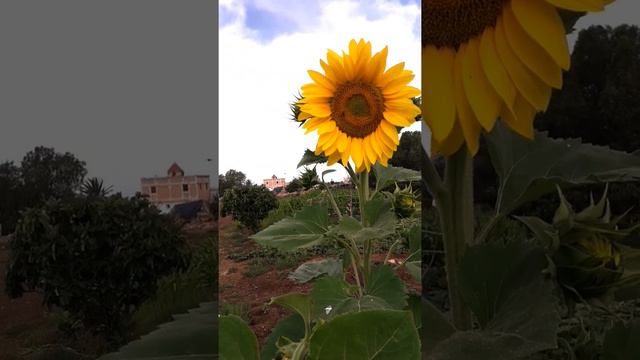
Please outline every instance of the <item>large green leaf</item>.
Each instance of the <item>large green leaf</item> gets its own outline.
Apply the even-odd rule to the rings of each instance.
[[[423,351],[428,354],[434,349],[437,344],[450,337],[456,332],[455,328],[448,320],[445,315],[436,308],[432,303],[425,299],[422,299],[422,323],[426,325],[422,329],[422,341]]]
[[[219,324],[220,330],[219,337],[220,351],[219,358],[222,360],[259,360],[258,349],[258,342],[256,337],[246,323],[240,317],[233,315],[227,315],[219,317]]]
[[[331,258],[327,258],[319,261],[308,262],[300,265],[297,269],[289,274],[288,278],[299,283],[305,283],[324,275],[339,277],[343,274],[343,261]]]
[[[537,240],[548,249],[554,252],[558,249],[560,241],[558,231],[554,226],[548,223],[537,217],[531,217],[523,216],[521,217],[515,216],[515,218],[525,224],[534,234]]]
[[[603,347],[603,360],[628,360],[640,358],[640,329],[640,320],[636,320],[627,324],[621,323],[616,323],[613,328],[609,330],[605,336]]]
[[[310,206],[304,208],[291,217],[286,218],[251,236],[251,238],[260,244],[275,247],[281,250],[288,251],[308,247],[319,244],[328,228],[329,217],[327,208],[322,206]]]
[[[158,329],[124,346],[115,353],[103,356],[99,360],[143,360],[200,359],[215,359],[218,351],[218,343],[216,339],[218,331],[216,324],[217,304],[213,302],[201,304],[199,308],[193,309],[185,314],[174,315],[173,321],[160,325]],[[220,338],[225,338],[225,327],[220,323]],[[233,359],[255,359],[255,357],[236,357]]]
[[[297,168],[304,166],[316,164],[326,163],[328,159],[328,158],[322,155],[315,155],[315,154],[312,150],[306,149],[303,156],[297,166]]]
[[[420,359],[421,352],[419,335],[413,321],[411,312],[407,311],[387,310],[369,310],[361,312],[341,315],[335,317],[316,329],[310,340],[309,360],[341,359],[356,360],[415,360]]]
[[[439,342],[437,346],[433,349],[425,348],[425,358],[428,360],[467,360],[471,359],[504,360],[511,360],[520,359],[524,356],[535,353],[539,350],[534,347],[532,348],[527,340],[516,334],[509,334],[497,332],[485,331],[467,331],[463,332],[457,332],[443,341]]]
[[[376,179],[376,189],[378,190],[383,189],[392,184],[399,182],[420,181],[422,178],[420,172],[410,169],[399,167],[395,167],[390,165],[386,167],[383,166],[378,163],[376,163],[373,167]]]
[[[370,279],[366,286],[365,291],[366,295],[374,296],[382,299],[393,308],[399,310],[404,309],[407,305],[407,298],[406,289],[404,283],[395,273],[391,267],[384,265],[379,265],[372,268]]]
[[[332,230],[337,233],[354,239],[358,243],[370,240],[382,239],[394,233],[395,231],[396,218],[392,208],[391,202],[385,199],[379,198],[367,202],[365,205],[365,224],[368,226],[362,226],[360,222],[354,218],[349,216],[344,216],[336,226]]]
[[[557,184],[564,188],[586,184],[612,182],[634,181],[640,179],[640,156],[610,149],[606,147],[584,144],[579,139],[553,139],[541,132],[537,132],[534,141],[527,140],[506,127],[499,120],[491,133],[486,136],[489,151],[493,165],[500,179],[497,202],[495,207],[498,214],[503,215],[508,214],[522,204],[554,191]]]
[[[310,295],[313,299],[314,315],[321,318],[329,318],[341,314],[351,312],[357,312],[368,309],[391,309],[392,307],[383,299],[377,296],[368,294],[361,297],[358,296],[356,287],[347,283],[342,279],[331,277],[323,277],[316,281]]]
[[[260,360],[271,360],[277,355],[278,349],[276,343],[281,336],[295,342],[299,341],[304,338],[305,329],[305,325],[301,316],[297,314],[293,314],[280,320],[273,329],[267,339],[260,356]]]
[[[544,277],[543,271],[548,265],[544,249],[522,242],[506,244],[483,244],[469,248],[461,261],[458,274],[461,295],[476,316],[483,330],[490,332],[516,336],[523,341],[513,341],[513,351],[519,354],[527,354],[555,347],[560,317],[557,310],[557,299],[553,296],[554,284]]]
[[[309,328],[311,323],[313,311],[313,302],[311,296],[307,294],[294,293],[287,294],[272,298],[270,304],[279,305],[294,311],[300,315],[303,319],[306,326]]]

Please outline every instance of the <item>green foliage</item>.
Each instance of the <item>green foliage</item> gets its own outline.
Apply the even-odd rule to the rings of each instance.
[[[217,234],[206,239],[203,243],[196,246],[192,251],[193,255],[188,269],[166,276],[159,281],[156,293],[141,305],[132,316],[132,333],[136,336],[148,333],[160,324],[170,320],[172,315],[182,313],[197,306],[202,302],[215,300],[216,296],[218,276],[217,266],[218,262],[218,248],[216,239]]]
[[[281,250],[287,251],[319,244],[323,238],[325,233],[328,229],[329,221],[327,208],[318,206],[313,206],[305,208],[294,215],[294,217],[286,218],[255,234],[250,238],[258,243],[263,245],[275,247]]]
[[[156,330],[138,340],[132,342],[123,347],[117,352],[103,356],[98,360],[128,360],[151,359],[161,360],[184,359],[202,360],[215,358],[218,351],[218,343],[216,339],[217,330],[215,319],[217,307],[215,302],[204,303],[185,314],[174,315],[174,321],[163,324]],[[221,337],[226,328],[222,327],[223,322],[221,321],[220,331]],[[239,357],[232,359],[243,359]]]
[[[221,316],[228,315],[234,315],[239,317],[245,322],[249,323],[251,319],[250,312],[250,305],[245,303],[222,303],[219,309],[219,313]]]
[[[315,166],[312,168],[304,167],[300,174],[299,179],[302,185],[305,190],[309,190],[310,189],[317,184],[319,184],[320,180]]]
[[[310,338],[309,359],[349,359],[357,360],[374,359],[387,360],[398,359],[417,360],[421,358],[421,353],[419,337],[410,312],[406,311],[386,310],[365,310],[365,311],[337,316],[318,328]]]
[[[231,189],[245,186],[250,185],[250,181],[246,179],[246,176],[243,172],[231,169],[224,174],[220,174],[218,178],[218,193],[224,195],[227,189]]]
[[[460,290],[464,299],[478,319],[481,330],[458,332],[452,332],[452,328],[444,323],[444,319],[433,306],[427,307],[427,316],[436,322],[436,328],[426,330],[429,341],[434,347],[425,351],[430,355],[429,359],[465,359],[473,357],[492,359],[512,359],[524,357],[556,346],[556,336],[560,320],[554,295],[553,283],[544,278],[543,272],[547,266],[544,250],[525,243],[505,244],[485,244],[472,247],[466,251],[459,268]]]
[[[322,155],[315,155],[315,154],[312,150],[306,149],[303,155],[303,156],[297,166],[297,168],[304,166],[319,164],[326,163],[328,159],[328,158]]]
[[[25,291],[38,290],[43,293],[45,305],[62,307],[88,328],[103,333],[117,341],[134,309],[155,292],[158,279],[187,266],[187,259],[184,241],[178,228],[145,200],[140,198],[125,198],[118,195],[100,199],[76,199],[65,201],[51,201],[40,207],[27,210],[18,226],[15,238],[10,242],[12,257],[7,274],[7,293],[13,297],[21,296]]]
[[[0,223],[2,233],[10,233],[14,232],[22,210],[39,205],[49,199],[60,199],[73,197],[78,190],[86,174],[85,163],[69,153],[57,153],[54,149],[40,146],[27,153],[21,161],[20,166],[16,166],[13,162],[7,162],[0,164]]]
[[[253,231],[258,231],[260,227],[261,222],[271,210],[278,207],[278,202],[276,197],[273,193],[263,186],[251,185],[248,185],[225,190],[223,198],[222,216],[230,215],[248,228]]]
[[[299,283],[305,283],[320,277],[320,276],[327,275],[335,277],[340,277],[343,273],[343,266],[342,261],[336,259],[329,258],[318,261],[310,262],[302,264],[294,271],[289,275],[289,279],[293,280]]]
[[[293,216],[298,211],[307,205],[312,205],[322,193],[320,190],[312,190],[301,195],[293,196],[288,196],[278,199],[278,207],[270,211],[266,217],[262,220],[261,228],[263,229],[289,216]]]
[[[422,136],[420,131],[404,131],[400,137],[400,142],[396,151],[389,161],[389,165],[413,170],[417,171],[421,171],[421,164],[420,159],[424,152],[422,146]]]
[[[93,178],[86,179],[82,184],[80,191],[84,196],[91,197],[105,197],[109,195],[113,190],[112,186],[105,187],[103,180],[96,177],[91,177]]]
[[[220,351],[219,358],[222,360],[259,360],[258,343],[257,339],[247,324],[238,317],[233,315],[227,315],[219,317],[219,343]]]
[[[486,138],[494,167],[499,177],[500,184],[495,209],[497,214],[506,215],[524,203],[535,200],[548,193],[554,191],[556,184],[564,187],[607,182],[615,182],[634,181],[640,179],[640,156],[612,150],[608,148],[586,144],[576,139],[567,140],[553,139],[542,133],[537,133],[534,141],[530,141],[516,134],[499,121],[493,130]]]
[[[605,337],[603,347],[603,360],[623,360],[632,359],[640,354],[640,342],[637,341],[640,339],[640,319],[627,324],[620,322],[616,323],[612,329],[608,331]]]
[[[298,178],[294,178],[293,180],[288,183],[285,187],[285,191],[289,193],[292,193],[297,192],[303,190],[304,187],[302,183]]]

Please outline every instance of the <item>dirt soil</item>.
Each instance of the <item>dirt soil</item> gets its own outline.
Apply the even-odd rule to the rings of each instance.
[[[256,335],[261,346],[265,343],[272,329],[280,319],[292,313],[277,306],[267,306],[272,297],[291,292],[309,293],[313,283],[299,284],[288,279],[288,274],[295,268],[280,270],[273,268],[258,276],[247,278],[244,274],[251,260],[239,261],[230,260],[226,257],[231,254],[246,253],[259,248],[253,241],[238,242],[228,238],[227,234],[234,229],[235,225],[230,217],[220,219],[219,224],[220,228],[219,269],[219,304],[248,304],[250,308],[249,314],[250,318],[250,326]],[[414,281],[412,277],[405,271],[398,272],[400,278],[404,280],[407,287],[419,294],[421,290],[421,284]],[[382,262],[386,254],[373,254],[373,262]],[[313,261],[320,258],[308,260]]]

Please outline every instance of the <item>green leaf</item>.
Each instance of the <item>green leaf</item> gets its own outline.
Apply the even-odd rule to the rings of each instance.
[[[553,283],[545,279],[543,273],[548,264],[544,249],[525,243],[518,242],[505,245],[499,244],[484,244],[468,248],[459,266],[460,293],[477,318],[482,329],[492,332],[518,336],[523,342],[514,342],[515,351],[521,355],[556,347],[556,336],[560,320],[557,308],[557,299],[553,296],[554,288]]]
[[[457,332],[443,341],[439,342],[437,346],[433,349],[425,348],[426,360],[465,360],[472,359],[509,360],[520,359],[525,356],[538,352],[537,347],[531,347],[527,341],[518,335],[487,331],[467,331],[463,332]]]
[[[294,293],[287,294],[272,298],[270,304],[279,305],[294,311],[300,315],[303,319],[307,329],[310,328],[312,318],[313,310],[313,302],[311,296],[307,294]]]
[[[311,294],[313,301],[315,317],[326,318],[330,318],[343,313],[352,312],[357,312],[368,309],[391,309],[391,306],[384,299],[371,295],[366,295],[360,298],[356,297],[356,288],[343,280],[338,278],[328,277],[324,277],[317,280],[314,284]]]
[[[218,342],[216,338],[217,329],[215,318],[218,310],[215,302],[201,304],[199,308],[193,309],[185,314],[173,315],[173,321],[160,325],[158,329],[124,346],[116,352],[101,357],[100,360],[166,359],[210,359],[218,353]],[[228,355],[233,347],[237,345],[247,349],[245,354],[250,355],[251,341],[242,342],[248,339],[243,336],[254,336],[243,322],[248,334],[238,330],[242,326],[227,326],[228,322],[220,321],[219,326],[220,352]],[[238,339],[229,339],[228,330],[238,335]],[[257,359],[257,357],[231,357],[235,359]],[[254,335],[255,346],[257,350],[257,342]],[[228,357],[220,357],[220,359],[231,359]]]
[[[422,328],[422,345],[425,352],[430,353],[437,344],[450,337],[456,332],[455,328],[447,319],[445,315],[441,312],[430,302],[428,300],[422,299],[422,323],[426,325]]]
[[[295,342],[299,341],[304,338],[305,325],[301,316],[297,314],[293,314],[280,320],[273,329],[270,334],[261,353],[260,358],[262,360],[272,360],[278,352],[278,348],[276,343],[280,337],[285,337]]]
[[[285,251],[289,251],[312,246],[319,244],[328,228],[329,215],[326,207],[320,206],[311,206],[304,208],[293,216],[284,219],[251,236],[250,238],[262,245],[271,246]]]
[[[554,251],[558,248],[560,239],[556,228],[537,217],[520,216],[513,216],[518,220],[525,224],[534,234],[537,240],[548,249]]]
[[[386,199],[380,198],[368,201],[365,205],[365,224],[370,227],[375,227],[380,229],[393,228],[396,222],[396,217],[393,211],[392,203]]]
[[[422,314],[422,305],[421,294],[412,293],[408,295],[407,300],[408,306],[408,310],[411,311],[416,328],[422,329],[422,323],[423,319]]]
[[[624,360],[637,359],[640,354],[640,342],[637,340],[640,339],[640,319],[627,324],[617,322],[613,328],[609,330],[605,336],[603,347],[603,360]]]
[[[412,277],[416,282],[420,282],[422,278],[422,270],[421,268],[422,264],[421,260],[417,260],[415,261],[408,261],[404,263],[404,265],[407,271]]]
[[[575,31],[574,27],[578,20],[586,14],[586,12],[577,12],[561,9],[557,9],[560,15],[564,25],[566,34],[569,34]]]
[[[498,214],[503,215],[508,214],[521,205],[554,191],[556,184],[564,188],[580,185],[597,183],[635,181],[640,179],[640,156],[610,149],[606,147],[584,144],[579,139],[551,139],[545,133],[537,132],[533,141],[524,138],[509,129],[500,120],[486,137],[489,151],[493,165],[500,179],[497,202],[495,207]]]
[[[302,264],[294,271],[289,274],[288,278],[299,283],[305,283],[324,275],[327,275],[335,277],[339,277],[343,274],[342,267],[342,261],[335,259],[330,258],[317,261],[309,262]]]
[[[320,155],[315,155],[315,154],[312,150],[308,149],[306,149],[303,156],[297,166],[297,168],[304,166],[316,164],[326,163],[328,159],[327,157]]]
[[[373,266],[371,273],[371,276],[366,286],[365,291],[366,295],[374,296],[382,299],[392,307],[392,308],[400,310],[406,308],[407,304],[407,300],[406,289],[403,281],[399,279],[391,267],[383,265]]]
[[[246,323],[240,318],[234,315],[228,315],[219,317],[219,337],[220,351],[219,358],[222,360],[258,360],[258,342],[256,337]]]
[[[395,167],[390,165],[386,168],[378,163],[376,163],[373,167],[376,179],[376,190],[380,190],[385,188],[390,185],[399,182],[420,181],[422,178],[420,172],[413,170],[400,167]]]
[[[419,360],[421,355],[420,340],[412,318],[411,312],[407,311],[385,310],[368,310],[357,313],[353,313],[337,316],[317,328],[310,340],[309,360],[332,359],[367,360],[395,360],[399,359],[408,360]]]

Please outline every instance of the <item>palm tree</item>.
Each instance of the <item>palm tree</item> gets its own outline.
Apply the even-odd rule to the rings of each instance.
[[[84,181],[81,188],[81,193],[88,197],[105,197],[109,195],[112,191],[112,186],[105,187],[102,179],[96,177],[92,177]]]
[[[315,166],[312,168],[304,167],[304,169],[301,173],[299,177],[301,183],[305,190],[307,190],[319,183],[319,177]]]

